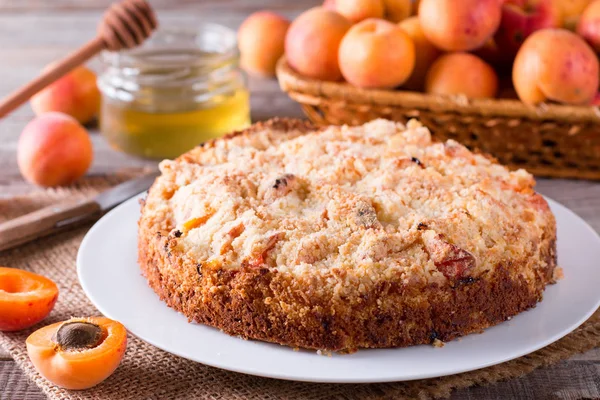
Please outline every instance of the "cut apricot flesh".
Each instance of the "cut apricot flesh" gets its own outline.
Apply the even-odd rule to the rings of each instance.
[[[54,306],[58,297],[58,289],[55,283],[49,279],[34,273],[14,268],[0,267],[0,331],[15,331],[25,329],[34,325],[42,320],[50,313]]]
[[[40,374],[55,385],[72,390],[80,390],[92,387],[100,383],[110,376],[118,366],[126,350],[127,334],[125,327],[118,322],[102,317],[93,317],[91,318],[74,318],[68,321],[56,323],[37,330],[27,338],[26,343],[29,357]],[[93,347],[87,348],[76,347],[71,349],[67,346],[62,346],[58,343],[57,334],[62,326],[73,322],[93,325],[100,328],[101,334],[99,341],[93,343]]]

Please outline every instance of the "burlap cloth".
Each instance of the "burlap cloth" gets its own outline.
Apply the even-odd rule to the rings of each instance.
[[[538,367],[553,364],[574,354],[586,351],[600,344],[600,311],[574,332],[557,342],[537,352],[503,364],[472,372],[434,379],[399,383],[358,385],[311,384],[262,378],[225,371],[203,365],[166,353],[130,335],[127,352],[121,365],[111,377],[95,388],[77,392],[60,389],[43,379],[36,371],[28,359],[24,342],[33,329],[22,332],[0,334],[0,343],[12,356],[20,368],[52,399],[269,399],[302,399],[306,400],[329,399],[423,399],[446,398],[455,389],[491,383],[524,375]],[[48,277],[57,283],[61,294],[55,308],[42,325],[66,319],[72,316],[90,316],[99,314],[86,297],[78,283],[75,261],[80,242],[89,226],[52,237],[0,254],[0,265],[27,269]],[[110,177],[92,177],[73,188],[34,192],[30,195],[11,199],[0,199],[0,220],[10,218],[67,198],[89,196],[131,176],[133,171]]]

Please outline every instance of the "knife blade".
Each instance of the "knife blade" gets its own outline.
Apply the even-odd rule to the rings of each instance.
[[[29,242],[39,238],[61,232],[84,223],[96,220],[116,206],[128,199],[150,188],[156,177],[160,175],[159,171],[154,171],[139,178],[127,181],[101,193],[94,197],[82,200],[68,201],[47,207],[16,218],[0,224],[0,252]]]

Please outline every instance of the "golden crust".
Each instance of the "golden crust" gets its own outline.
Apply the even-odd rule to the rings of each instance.
[[[544,199],[532,191],[533,181],[524,171],[512,173],[452,142],[442,145],[432,143],[418,124],[405,126],[379,121],[365,126],[367,140],[382,142],[377,130],[389,131],[383,138],[393,137],[421,156],[418,165],[404,154],[395,156],[397,169],[409,169],[393,179],[413,178],[463,168],[461,162],[483,168],[457,182],[469,183],[447,191],[452,193],[473,186],[474,205],[435,191],[440,206],[463,204],[467,215],[422,217],[430,210],[426,208],[411,221],[398,223],[387,220],[385,206],[373,207],[373,197],[364,195],[352,202],[343,204],[348,210],[329,209],[322,218],[345,224],[343,229],[336,225],[344,242],[354,240],[354,232],[371,240],[359,242],[351,249],[353,253],[362,252],[363,263],[349,265],[332,253],[328,238],[322,239],[324,225],[306,225],[268,210],[282,198],[295,196],[300,199],[286,204],[287,210],[316,205],[309,200],[319,191],[313,174],[301,174],[291,166],[299,157],[282,166],[278,157],[265,158],[264,153],[283,145],[307,150],[307,140],[321,140],[325,137],[363,140],[345,128],[331,128],[315,133],[310,125],[296,120],[273,120],[200,147],[163,167],[163,176],[152,186],[139,223],[139,263],[151,287],[170,306],[194,321],[220,328],[229,334],[300,347],[333,350],[404,346],[450,340],[458,336],[485,329],[537,304],[547,283],[552,282],[556,265],[554,220]],[[273,185],[262,190],[238,184],[226,199],[233,202],[236,212],[220,220],[224,208],[218,200],[197,207],[196,200],[182,202],[181,187],[192,186],[197,173],[226,166],[229,178],[246,166],[246,173],[260,181],[260,173],[253,174],[252,160],[261,156],[261,165],[275,166]],[[246,199],[256,199],[260,218],[240,218]],[[298,229],[306,237],[318,237],[305,252],[290,232]],[[486,232],[485,217],[500,225],[497,232]],[[479,224],[465,241],[457,238],[468,227]],[[201,187],[184,196],[210,196]],[[244,146],[254,146],[251,156],[242,152]],[[497,207],[496,213],[486,214],[489,207]],[[389,238],[406,240],[400,246]],[[442,150],[443,154],[438,160],[433,156]],[[511,223],[509,213],[518,221]],[[290,267],[291,260],[301,261]],[[198,242],[207,237],[209,243]],[[422,142],[405,144],[416,139]]]

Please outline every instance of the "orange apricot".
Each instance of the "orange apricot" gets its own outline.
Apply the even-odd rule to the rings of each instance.
[[[385,20],[377,19],[369,19],[353,26],[343,39],[339,49],[339,60],[342,73],[345,79],[354,86],[365,88],[393,88],[405,82],[413,70],[415,61],[415,49],[412,41],[408,34],[397,25]]]
[[[420,6],[420,0],[413,0],[412,5],[411,15],[418,15],[418,11]]]
[[[268,11],[260,11],[252,14],[242,23],[238,31],[238,41],[240,53],[240,65],[248,73],[266,76],[274,76],[276,64],[278,60],[284,53],[284,48],[285,36],[291,21],[275,13]]]
[[[559,6],[564,22],[563,26],[567,29],[574,31],[578,20],[583,13],[586,8],[593,0],[553,0]]]
[[[438,58],[441,53],[424,35],[417,15],[403,20],[399,25],[412,39],[415,47],[415,65],[413,71],[407,81],[403,84],[403,88],[411,90],[415,90],[419,91],[423,90],[426,73],[434,61]]]
[[[577,24],[577,33],[582,37],[593,47],[596,52],[600,52],[600,0],[595,0],[586,7]]]
[[[560,4],[563,16],[568,17],[575,17],[579,16],[583,13],[585,9],[593,0],[558,0],[557,3]]]
[[[335,11],[336,11],[353,23],[357,23],[369,18],[383,18],[384,14],[384,4],[383,0],[334,0],[333,3]]]
[[[40,115],[27,124],[22,132],[18,143],[17,154],[18,165],[22,174],[29,182],[48,187],[71,184],[85,174],[91,164],[93,156],[92,143],[86,130],[74,119],[68,115],[55,112],[51,112]]]
[[[324,0],[322,7],[329,10],[335,11],[335,0]]]
[[[27,338],[26,343],[28,355],[34,366],[42,376],[54,384],[63,388],[74,390],[80,390],[92,387],[100,383],[110,376],[118,366],[125,353],[127,341],[127,332],[124,326],[118,322],[102,317],[92,317],[90,318],[73,318],[67,321],[56,323],[42,328],[34,332]]]
[[[469,98],[491,98],[496,96],[498,89],[498,78],[493,68],[478,57],[469,53],[450,53],[441,56],[434,62],[427,74],[425,85],[425,91],[429,93],[447,95],[463,95]]]
[[[522,0],[518,4],[516,0],[512,0],[504,3],[502,7],[502,15],[500,27],[494,36],[494,40],[501,52],[507,59],[514,59],[518,50],[526,38],[536,31],[547,28],[554,28],[562,26],[563,22],[560,7],[555,0]]]
[[[482,46],[488,39],[492,37],[500,25],[501,17],[501,1],[497,0],[421,0],[418,14],[424,34],[436,47],[448,51],[467,51],[474,50]]]
[[[525,103],[534,104],[550,100],[568,104],[581,105],[589,104],[594,98],[599,86],[599,64],[597,56],[592,49],[581,37],[565,29],[543,29],[535,32],[525,40],[514,61],[512,73],[513,84],[520,99]]]
[[[332,81],[340,80],[342,76],[338,61],[338,51],[341,40],[351,26],[350,22],[337,12],[320,7],[315,7],[304,12],[294,20],[288,30],[285,41],[285,55],[290,66],[301,74],[309,78]]]
[[[384,18],[392,22],[398,22],[402,21],[410,16],[412,12],[412,4],[411,0],[383,0],[384,8]]]
[[[58,297],[58,289],[55,283],[49,279],[34,273],[14,268],[0,267],[0,331],[15,331],[25,329],[32,326],[41,321],[50,313],[54,306]]]
[[[95,73],[86,67],[80,66],[59,79],[32,97],[31,102],[31,106],[37,116],[46,112],[54,111],[68,114],[84,125],[93,119],[99,113],[101,95],[97,86]]]

